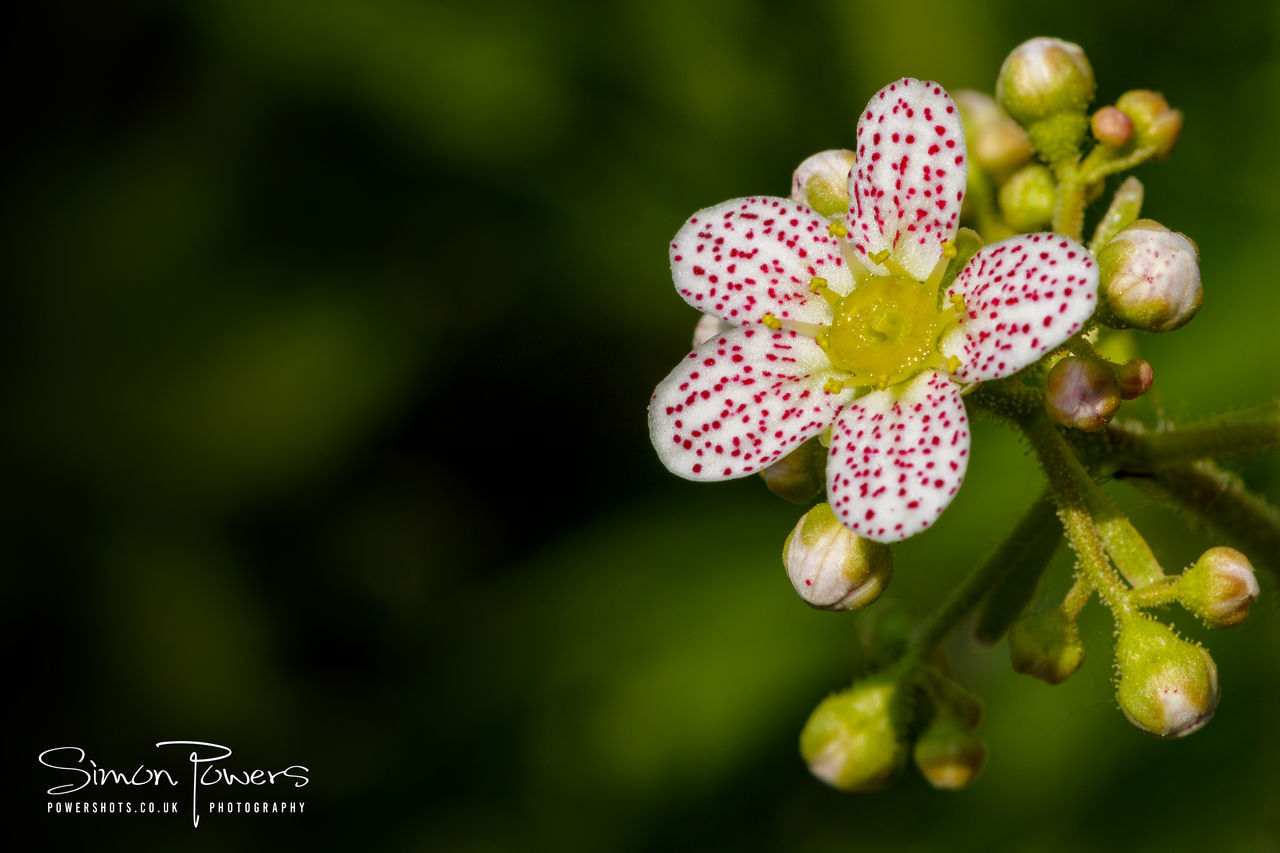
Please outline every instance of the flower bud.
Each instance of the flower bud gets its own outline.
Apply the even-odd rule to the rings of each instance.
[[[1190,569],[1185,572],[1179,582],[1179,597],[1188,608],[1211,627],[1222,628],[1237,625],[1246,618],[1253,602],[1259,597],[1260,589],[1252,565],[1243,554],[1229,547],[1214,547],[1205,552]]]
[[[1134,144],[1140,148],[1154,147],[1153,159],[1162,159],[1171,152],[1181,133],[1183,116],[1181,112],[1171,108],[1165,99],[1157,93],[1146,90],[1134,90],[1121,95],[1115,106],[1132,120]]]
[[[1024,167],[1009,178],[1000,188],[998,198],[1001,213],[1006,222],[1017,231],[1028,232],[1039,230],[1047,226],[1051,221],[1056,194],[1056,183],[1050,170],[1042,164],[1033,164]]]
[[[1032,676],[1054,685],[1063,682],[1078,670],[1085,658],[1085,649],[1076,623],[1060,610],[1052,609],[1041,612],[1026,614],[1017,621],[1010,630],[1009,637],[1012,668],[1017,672]]]
[[[1207,650],[1180,638],[1167,626],[1145,617],[1132,617],[1121,626],[1115,650],[1118,675],[1116,698],[1123,712],[1134,725],[1161,738],[1181,737],[1196,731],[1212,718],[1220,697],[1216,667]]]
[[[1124,146],[1132,137],[1134,128],[1132,119],[1124,112],[1113,106],[1105,106],[1094,113],[1090,123],[1094,136],[1103,144],[1117,148]]]
[[[1148,392],[1154,383],[1154,370],[1152,365],[1143,358],[1132,358],[1116,369],[1115,374],[1121,390],[1122,400],[1133,400]]]
[[[711,314],[703,314],[696,325],[693,336],[693,347],[696,348],[732,327],[729,323]]]
[[[971,160],[998,181],[1002,181],[1011,173],[1031,159],[1033,151],[1026,132],[1002,110],[989,95],[970,90],[953,92],[953,98],[959,108],[964,128],[967,149]]]
[[[941,714],[917,741],[913,749],[913,757],[917,767],[933,788],[948,790],[956,790],[966,787],[974,781],[985,763],[986,747],[982,739],[966,729],[959,722]]]
[[[793,503],[808,504],[821,494],[825,486],[825,469],[828,451],[815,437],[807,441],[778,461],[762,470],[760,474],[768,489],[776,495]]]
[[[808,719],[800,736],[800,751],[812,774],[828,784],[843,791],[867,791],[882,787],[896,774],[905,759],[905,751],[899,739],[897,719],[901,713],[902,698],[897,683],[871,680],[831,696],[821,702]]]
[[[1005,60],[1000,71],[996,88],[996,97],[1008,114],[1025,126],[1064,112],[1083,112],[1093,97],[1096,85],[1092,69],[1082,48],[1078,45],[1055,38],[1039,37],[1023,43],[1013,50]]]
[[[855,160],[854,151],[836,149],[825,151],[811,156],[802,162],[793,175],[791,198],[812,208],[820,214],[827,217],[847,212],[849,206],[848,177]]]
[[[1089,358],[1067,357],[1056,363],[1048,374],[1045,401],[1046,410],[1052,420],[1061,425],[1085,431],[1097,431],[1105,428],[1120,406],[1122,390],[1114,372],[1108,364]]]
[[[1140,219],[1123,230],[1102,247],[1098,254],[1101,302],[1106,311],[1109,324],[1155,332],[1167,332],[1180,327],[1192,319],[1202,306],[1203,298],[1197,249],[1191,240],[1151,220]]]
[[[813,508],[799,521],[784,544],[783,559],[789,577],[797,593],[812,607],[828,610],[848,610],[866,606],[875,600],[887,585],[892,571],[892,554],[888,545],[861,538],[839,522],[825,500]]]

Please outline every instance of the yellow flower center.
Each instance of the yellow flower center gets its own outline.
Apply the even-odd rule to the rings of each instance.
[[[873,277],[863,280],[847,295],[833,305],[833,322],[817,339],[834,367],[850,374],[850,384],[887,386],[904,380],[937,361],[938,334],[948,325],[937,307],[937,287],[902,276]]]

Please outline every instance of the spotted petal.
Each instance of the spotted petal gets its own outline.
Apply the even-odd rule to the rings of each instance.
[[[824,277],[832,289],[843,296],[852,288],[853,280],[841,252],[838,240],[829,233],[827,220],[803,204],[780,198],[765,197],[736,199],[703,210],[691,217],[672,240],[670,251],[672,273],[677,291],[691,306],[737,325],[757,324],[764,314],[814,323],[829,323],[831,312],[828,303],[809,289],[812,277]]]
[[[932,524],[952,500],[962,482],[967,467],[970,438],[966,413],[958,388],[943,371],[927,371],[906,384],[869,394],[845,406],[833,428],[827,470],[828,499],[838,519],[857,534],[881,542],[896,542],[920,532]]]
[[[942,341],[942,351],[962,360],[955,376],[962,381],[990,380],[1009,375],[1030,364],[1074,334],[1093,313],[1097,300],[1098,272],[1096,262],[1083,246],[1058,234],[1044,233],[1016,236],[983,248],[971,259],[946,292],[963,297],[967,309],[962,321]]]
[[[935,83],[904,78],[885,87],[873,97],[862,114],[857,129],[856,164],[849,177],[850,212],[847,218],[851,241],[861,258],[888,249],[892,257],[916,279],[925,281],[941,256],[943,243],[955,236],[967,178],[967,153],[959,114],[949,95]],[[867,260],[870,270],[883,275],[886,269]]]
[[[697,348],[658,385],[650,402],[649,415],[650,437],[663,463],[674,473],[692,480],[721,480],[751,475],[776,461],[830,424],[842,404],[852,396],[852,390],[831,393],[822,387],[834,375],[824,354],[813,339],[789,330],[772,331],[762,326],[732,329]]]

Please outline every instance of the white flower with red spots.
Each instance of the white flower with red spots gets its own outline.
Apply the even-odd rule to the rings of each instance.
[[[970,438],[960,385],[1010,376],[1077,332],[1096,307],[1097,266],[1083,246],[1049,232],[1019,236],[982,248],[943,292],[944,248],[955,236],[967,173],[965,145],[958,114],[949,96],[936,84],[904,78],[876,93],[859,119],[855,162],[848,176],[850,207],[842,222],[833,222],[792,199],[760,197],[733,200],[696,213],[674,236],[669,250],[676,289],[688,304],[732,326],[697,346],[656,388],[648,410],[651,438],[666,467],[692,480],[723,480],[755,474],[809,439],[831,427],[826,496],[837,518],[854,532],[880,542],[898,541],[928,528],[951,501],[965,476]]]

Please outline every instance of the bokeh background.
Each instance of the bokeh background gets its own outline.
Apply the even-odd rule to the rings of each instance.
[[[1027,37],[1053,33],[1086,46],[1105,103],[1130,87],[1160,88],[1186,115],[1186,133],[1171,161],[1141,168],[1149,214],[1198,240],[1207,306],[1186,330],[1140,342],[1158,373],[1154,402],[1136,413],[1182,421],[1270,399],[1280,390],[1276,235],[1280,233],[1280,15],[1275,4],[1227,0],[1205,7],[1148,2],[764,2],[633,0],[579,7],[519,0],[51,3],[8,25],[3,215],[3,619],[9,634],[10,777],[23,780],[15,808],[50,849],[629,850],[1280,850],[1280,608],[1275,576],[1246,624],[1221,634],[1179,622],[1213,649],[1225,687],[1217,719],[1188,740],[1162,744],[1132,729],[1110,700],[1109,621],[1092,605],[1085,620],[1091,657],[1077,677],[1056,689],[1010,672],[1005,647],[977,648],[963,631],[951,645],[958,677],[987,700],[988,769],[967,793],[934,793],[911,771],[889,792],[840,796],[809,778],[795,743],[810,708],[856,671],[861,615],[810,612],[790,591],[777,553],[798,512],[752,481],[701,487],[668,476],[649,449],[643,414],[650,390],[686,350],[695,315],[671,292],[665,242],[692,211],[736,195],[783,192],[803,156],[851,141],[858,109],[880,85],[905,74],[988,91],[1005,52]],[[177,819],[46,815],[37,751],[77,743],[107,767],[149,761],[163,738],[228,743],[245,766],[308,765],[307,816]],[[923,613],[1010,528],[1040,486],[1033,461],[1011,433],[980,422],[966,488],[932,532],[901,545],[887,606]],[[1212,542],[1114,485],[1168,566],[1185,565]],[[1276,454],[1232,464],[1261,492],[1280,499],[1280,463]],[[1064,589],[1070,562],[1061,553],[1041,601]]]

